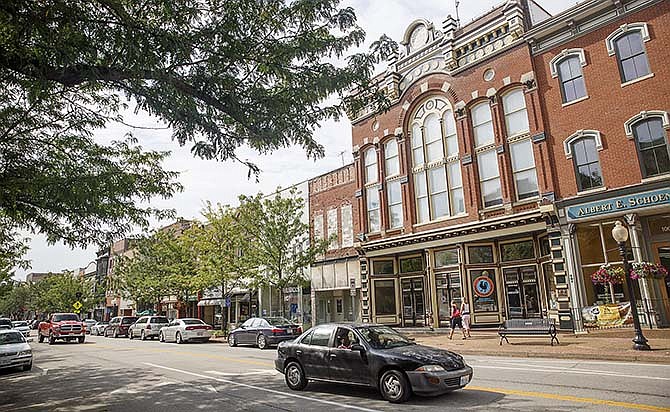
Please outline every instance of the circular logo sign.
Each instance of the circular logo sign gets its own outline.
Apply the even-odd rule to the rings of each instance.
[[[490,296],[493,292],[494,288],[492,280],[486,276],[481,276],[477,278],[473,281],[474,290],[475,294],[480,297],[486,297]]]

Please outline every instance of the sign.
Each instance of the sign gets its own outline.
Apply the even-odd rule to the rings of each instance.
[[[354,297],[355,295],[356,297],[356,282],[355,278],[351,278],[350,281],[350,296]]]
[[[79,311],[82,307],[83,306],[81,302],[80,301],[76,301],[73,305],[73,308],[77,311]]]
[[[630,195],[615,197],[599,201],[590,202],[573,206],[566,207],[568,221],[572,221],[592,217],[624,212],[630,210],[670,204],[670,188],[666,189],[662,189]]]
[[[633,322],[630,303],[628,302],[621,302],[621,303],[601,305],[597,306],[590,306],[582,308],[582,315],[585,327],[589,328],[598,327],[604,327],[619,326],[632,323]]]
[[[474,290],[475,294],[480,297],[487,297],[491,295],[494,290],[494,286],[492,280],[487,276],[481,276],[476,278],[473,282]]]

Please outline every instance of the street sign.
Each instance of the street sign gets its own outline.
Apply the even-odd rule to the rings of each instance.
[[[356,282],[355,278],[351,278],[350,281],[350,296],[354,297],[355,295],[356,297]]]
[[[77,311],[79,311],[82,307],[83,306],[81,302],[80,301],[76,301],[73,305],[73,308]]]

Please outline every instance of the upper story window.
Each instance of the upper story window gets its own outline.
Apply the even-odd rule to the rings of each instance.
[[[389,227],[393,229],[402,227],[403,223],[403,212],[402,203],[401,184],[399,180],[388,181],[386,185],[387,195],[388,211],[389,223]]]
[[[512,169],[517,197],[520,200],[538,196],[539,193],[532,144],[531,139],[527,138],[509,144],[512,163]]]
[[[458,156],[458,139],[453,111],[448,101],[441,97],[434,97],[428,99],[416,109],[412,118],[411,131],[411,137],[414,190],[416,205],[416,222],[422,223],[448,216],[452,216],[465,212],[464,199],[461,175],[460,162]]]
[[[503,95],[502,99],[505,117],[505,120],[507,135],[509,137],[518,135],[529,132],[529,125],[524,94],[521,88],[519,88]]]
[[[603,181],[602,170],[599,163],[599,156],[597,152],[603,149],[601,137],[599,131],[591,130],[580,130],[569,137],[565,140],[564,145],[565,154],[568,159],[572,159],[574,167],[578,190],[585,191],[603,186]]]
[[[338,234],[338,213],[337,209],[330,209],[327,213],[327,231],[328,239],[330,240],[328,248],[330,250],[336,249],[339,247]]]
[[[342,247],[349,247],[353,246],[354,240],[353,217],[352,204],[348,204],[341,207],[340,209],[342,233]]]
[[[365,183],[372,183],[376,182],[378,178],[377,157],[376,150],[373,148],[371,148],[366,151],[364,156],[365,170]]]
[[[379,188],[375,186],[366,188],[366,202],[368,222],[368,232],[377,232],[381,230],[380,213]]]
[[[313,217],[313,229],[314,237],[317,241],[324,238],[324,221],[323,216],[322,214],[318,214]]]
[[[502,198],[501,183],[497,156],[495,148],[482,152],[477,155],[477,161],[482,197],[482,201],[485,208],[502,204]]]
[[[609,55],[616,55],[622,83],[627,83],[651,74],[644,43],[650,40],[648,27],[646,23],[633,23],[629,24],[624,24],[607,37],[606,42]]]
[[[643,177],[650,177],[663,174],[670,173],[670,154],[667,131],[670,127],[668,123],[668,112],[659,112],[664,115],[656,115],[638,120],[629,125],[632,129],[636,144]]]
[[[387,177],[396,175],[400,173],[399,160],[398,145],[395,139],[391,139],[384,144],[385,169],[385,173]]]
[[[488,102],[483,102],[474,106],[471,110],[472,123],[475,145],[477,147],[484,146],[488,144],[494,143],[494,134],[492,118],[490,107]]]
[[[551,75],[559,80],[562,99],[563,104],[572,102],[587,97],[587,94],[582,69],[587,64],[584,51],[583,49],[565,49],[550,61]]]

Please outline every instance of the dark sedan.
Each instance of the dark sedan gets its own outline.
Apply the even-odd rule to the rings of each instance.
[[[282,317],[265,317],[261,318],[251,318],[246,321],[238,328],[232,331],[228,336],[228,342],[230,346],[236,346],[239,344],[249,344],[258,346],[262,350],[272,345],[276,345],[287,340],[292,340],[299,336],[302,332],[301,327]]]
[[[373,387],[378,389],[386,400],[395,403],[407,401],[412,393],[423,395],[436,395],[462,388],[470,382],[473,371],[458,354],[449,351],[418,345],[388,326],[369,324],[330,324],[317,326],[307,331],[294,341],[281,343],[278,348],[278,357],[275,362],[275,368],[284,374],[287,386],[295,391],[304,389],[309,380],[325,380]]]

